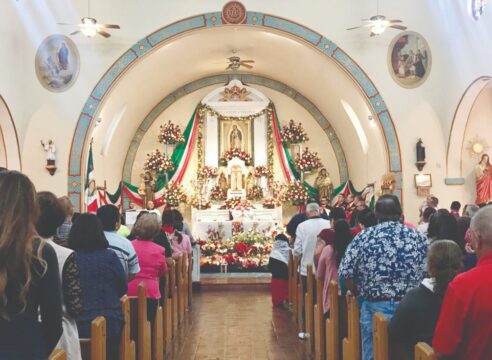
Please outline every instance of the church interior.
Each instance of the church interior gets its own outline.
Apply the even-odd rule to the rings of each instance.
[[[49,359],[408,359],[435,359],[442,354],[443,342],[425,342],[407,358],[391,351],[391,316],[374,320],[374,353],[368,353],[362,321],[363,305],[354,299],[365,290],[349,288],[348,296],[332,296],[330,318],[323,311],[325,296],[337,290],[348,259],[337,261],[335,283],[317,276],[319,254],[313,244],[337,242],[336,208],[342,208],[355,240],[342,251],[350,253],[364,228],[355,214],[367,210],[381,222],[380,200],[396,199],[404,228],[419,229],[426,220],[426,208],[456,210],[453,204],[460,203],[459,218],[466,217],[464,207],[484,207],[492,201],[492,169],[488,157],[492,152],[492,46],[492,9],[487,0],[354,0],[270,1],[124,0],[4,0],[0,6],[0,38],[5,47],[0,69],[0,167],[27,175],[37,192],[49,192],[69,203],[73,214],[97,213],[106,234],[103,207],[117,208],[121,219],[116,220],[127,228],[126,238],[144,226],[143,213],[156,213],[160,230],[172,247],[159,297],[156,318],[146,322],[145,293],[130,293],[132,281],[128,282],[129,310],[116,353],[111,351],[112,322],[106,319],[107,334],[98,355],[97,321],[92,319],[92,336],[81,351],[58,345]],[[312,210],[334,230],[334,240],[324,240],[319,230],[299,245],[301,221],[290,227],[300,213],[308,223]],[[278,283],[271,262],[274,257],[285,263],[285,277]],[[3,243],[6,224],[0,219],[0,259],[6,259],[11,249]],[[467,240],[464,229],[463,254],[481,257],[473,240]],[[0,340],[0,359],[20,359],[17,354]],[[276,286],[287,286],[281,306],[271,305]],[[492,359],[490,338],[481,355],[476,352],[467,359]],[[10,328],[0,300],[0,334]],[[286,234],[287,254],[279,248],[279,234]],[[425,225],[425,239],[438,242],[451,236],[432,238]],[[18,268],[0,264],[0,276]],[[170,212],[177,211],[181,220],[164,221]],[[189,240],[189,251],[182,243],[182,236],[173,237],[178,230]],[[0,278],[0,299],[9,295]],[[183,247],[183,256],[174,256]]]

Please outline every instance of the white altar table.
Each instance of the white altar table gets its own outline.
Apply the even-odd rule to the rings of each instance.
[[[220,231],[220,235],[224,240],[232,238],[233,234],[233,229],[234,223],[239,224],[236,226],[241,226],[242,232],[247,232],[251,230],[256,227],[257,231],[261,232],[271,230],[274,226],[278,225],[278,221],[251,221],[247,220],[245,221],[201,221],[194,224],[193,235],[195,239],[206,240],[208,239],[208,234],[210,230],[216,231]]]

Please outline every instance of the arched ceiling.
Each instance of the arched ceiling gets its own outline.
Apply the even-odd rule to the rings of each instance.
[[[349,173],[359,175],[360,164],[366,164],[367,152],[386,153],[385,141],[380,128],[370,124],[369,116],[374,116],[367,105],[367,101],[357,83],[334,61],[328,58],[321,52],[297,39],[270,29],[241,26],[222,26],[191,31],[185,33],[145,55],[136,65],[131,67],[113,86],[100,107],[97,116],[102,119],[101,123],[93,134],[95,142],[95,153],[104,148],[106,153],[112,153],[112,166],[120,175],[127,150],[140,123],[160,100],[185,84],[216,74],[224,73],[226,65],[226,58],[233,54],[233,49],[243,59],[255,59],[254,68],[249,73],[280,81],[299,92],[313,103],[329,121],[339,138],[348,160]],[[360,127],[367,138],[369,146],[364,146],[360,137]],[[354,109],[350,118],[341,102],[342,101]],[[354,112],[360,123],[359,132],[354,128]],[[379,159],[387,169],[388,159]],[[112,132],[113,136],[107,137],[108,130]]]

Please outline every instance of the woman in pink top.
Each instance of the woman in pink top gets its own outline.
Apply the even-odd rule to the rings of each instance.
[[[152,326],[154,321],[158,305],[159,300],[161,296],[159,288],[159,277],[163,276],[167,272],[167,268],[164,248],[156,244],[152,240],[159,232],[161,227],[157,219],[154,214],[144,214],[139,219],[132,229],[136,237],[132,244],[135,249],[140,267],[140,271],[132,281],[128,285],[128,296],[138,296],[138,286],[142,281],[145,285],[147,290],[147,315]]]
[[[192,248],[191,243],[189,236],[183,233],[183,222],[175,222],[174,227],[175,231],[172,237],[172,248],[173,252],[172,257],[175,259],[182,255],[185,257],[186,265],[188,269],[189,259],[191,259],[192,252]]]

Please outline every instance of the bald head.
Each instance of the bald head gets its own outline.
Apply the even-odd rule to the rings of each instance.
[[[492,253],[492,206],[486,206],[476,212],[471,221],[470,227],[472,232],[472,246],[476,253],[478,257],[480,257],[488,253]]]

